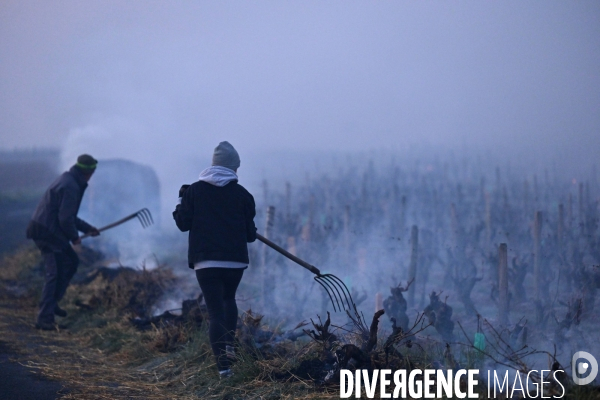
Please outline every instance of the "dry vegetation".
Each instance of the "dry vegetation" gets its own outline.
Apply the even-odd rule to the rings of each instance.
[[[93,399],[138,398],[142,399],[187,398],[322,398],[329,390],[335,398],[335,389],[315,389],[314,384],[289,377],[275,381],[274,376],[290,367],[281,357],[271,362],[260,359],[260,354],[254,346],[249,352],[240,351],[235,368],[236,376],[221,382],[216,371],[205,324],[198,324],[198,316],[191,314],[188,319],[163,318],[150,325],[150,329],[138,329],[132,320],[149,317],[148,311],[164,291],[173,287],[177,282],[170,270],[165,267],[149,270],[122,269],[114,271],[82,265],[75,280],[62,303],[70,315],[59,322],[69,328],[55,332],[35,331],[32,327],[36,311],[35,304],[42,282],[39,255],[34,247],[26,247],[5,256],[0,267],[3,285],[0,315],[3,337],[19,355],[19,361],[33,370],[65,384],[64,398]],[[281,344],[288,354],[299,349],[288,344]],[[263,330],[258,317],[250,331]],[[248,314],[244,321],[249,325],[252,318]],[[22,290],[31,284],[31,290]]]
[[[316,319],[311,325],[301,324],[288,332],[266,326],[261,316],[248,311],[241,315],[238,332],[239,344],[233,378],[219,380],[208,340],[203,308],[195,301],[183,305],[188,310],[180,317],[168,313],[150,319],[149,310],[163,292],[178,284],[170,269],[164,266],[151,270],[122,268],[111,270],[93,267],[94,254],[81,254],[84,261],[75,283],[70,287],[63,304],[70,315],[60,322],[69,328],[55,332],[39,332],[31,328],[35,313],[35,296],[41,282],[38,256],[34,248],[26,247],[4,257],[0,270],[5,289],[1,301],[0,327],[3,337],[19,354],[19,361],[34,371],[64,384],[63,399],[162,399],[166,398],[197,399],[316,399],[339,398],[339,368],[466,368],[479,365],[487,359],[497,357],[506,365],[521,369],[527,369],[524,359],[532,349],[513,351],[506,340],[490,326],[486,327],[491,346],[481,353],[466,339],[460,348],[420,335],[433,322],[423,314],[406,330],[396,326],[390,335],[381,335],[378,324],[383,312],[375,313],[368,328],[357,315],[349,316],[349,324],[342,327],[333,326],[329,320]],[[573,387],[567,399],[598,399],[597,389],[589,389],[589,394]],[[12,290],[16,282],[21,282],[18,290]]]

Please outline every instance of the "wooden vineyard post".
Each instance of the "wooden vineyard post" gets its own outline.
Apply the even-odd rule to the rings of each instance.
[[[565,249],[568,242],[566,233],[565,216],[565,208],[561,202],[558,207],[557,241],[556,244],[557,250],[559,257],[559,275],[557,279],[559,279],[562,290],[569,293],[571,289],[571,281],[569,278],[569,269],[565,259]]]
[[[590,228],[592,228],[592,222],[594,219],[595,215],[591,215],[590,212],[590,194],[589,181],[586,181],[585,186],[584,210],[584,221],[585,231],[589,233],[590,232]]]
[[[499,296],[498,313],[499,311],[499,322],[500,326],[508,326],[508,280],[507,257],[507,243],[500,243],[498,251],[498,257],[499,261],[498,268]]]
[[[312,237],[312,229],[314,217],[315,199],[314,195],[311,195],[309,201],[308,217],[307,222],[302,229],[302,238],[304,242],[310,242]]]
[[[503,218],[505,222],[506,223],[511,221],[509,221],[510,213],[510,209],[508,197],[508,194],[506,186],[503,186],[502,190],[503,204]]]
[[[343,236],[344,244],[344,251],[346,255],[348,255],[350,251],[350,206],[347,204],[344,208],[343,226],[344,234],[343,232],[344,238]]]
[[[263,194],[264,204],[268,204],[269,200],[269,194],[268,183],[266,179],[264,179],[262,183]]]
[[[285,212],[286,224],[289,224],[291,220],[291,195],[292,197],[291,190],[291,184],[288,182],[286,182],[285,187],[285,205],[286,209]]]
[[[375,298],[375,312],[376,312],[383,309],[383,298],[381,293],[379,292],[377,292]]]
[[[456,249],[459,245],[459,229],[457,212],[456,207],[454,203],[451,203],[451,210],[450,208],[451,215],[451,219],[450,223],[452,240],[453,241],[452,246],[455,252],[457,250]]]
[[[394,183],[391,201],[389,206],[390,220],[390,226],[389,235],[393,237],[397,234],[399,227],[399,215],[398,204],[400,196],[400,189],[397,183]]]
[[[583,195],[584,191],[584,187],[583,183],[579,183],[579,211],[578,216],[579,224],[582,236],[583,235],[585,235],[585,212]]]
[[[542,211],[537,211],[535,215],[533,230],[534,248],[534,279],[535,295],[535,299],[539,301],[542,296],[540,261],[541,257],[540,250],[541,252],[541,240],[542,218]]]
[[[401,202],[400,225],[399,230],[401,233],[401,237],[405,236],[404,235],[404,231],[406,220],[406,208],[407,200],[406,196],[402,196],[401,201]]]
[[[524,202],[523,206],[524,210],[524,214],[528,216],[530,211],[529,208],[529,184],[527,180],[525,180],[524,183],[523,191],[524,195]]]
[[[411,231],[411,238],[410,242],[411,248],[411,253],[409,269],[409,281],[414,281],[416,277],[417,272],[418,250],[418,227],[415,225],[413,225]],[[408,292],[408,301],[410,305],[414,305],[415,289],[416,285],[412,285]]]
[[[485,205],[485,217],[486,239],[486,253],[492,251],[491,246],[492,229],[491,218],[491,207],[490,194],[487,192],[484,193]]]
[[[563,241],[565,229],[564,220],[564,206],[561,202],[558,207],[558,215],[557,238],[557,247],[558,251],[562,256],[563,246]]]
[[[572,195],[573,194],[569,193],[567,211],[567,226],[569,230],[570,232],[573,226],[573,200]]]
[[[486,193],[485,186],[485,177],[482,176],[480,180],[480,189],[481,199],[484,203],[485,201],[485,191]]]
[[[272,239],[272,231],[274,223],[275,211],[275,207],[270,205],[267,209],[266,221],[265,226],[264,236],[268,239]],[[263,260],[263,265],[266,264],[267,257],[268,253],[268,249],[266,246],[265,249]]]
[[[451,262],[447,264],[448,272],[449,276],[456,280],[461,278],[462,270],[463,252],[464,248],[462,246],[462,239],[456,207],[454,203],[451,203],[450,208],[450,221],[451,253],[455,262]]]
[[[289,236],[287,240],[287,251],[291,253],[293,255],[297,255],[296,245],[296,241],[294,236]],[[293,264],[293,262],[291,261],[289,262]]]
[[[433,201],[434,213],[435,217],[434,222],[436,227],[440,227],[442,223],[441,220],[442,219],[440,210],[439,201],[439,196],[437,188],[433,188]]]
[[[496,180],[496,189],[495,191],[499,193],[501,189],[501,184],[500,167],[498,166],[497,165],[495,170]]]
[[[272,273],[269,269],[269,260],[270,248],[264,245],[262,269],[262,293],[263,307],[268,308],[273,307],[274,303],[273,302],[274,278]],[[268,206],[267,212],[264,235],[268,239],[272,239],[272,233],[275,215],[275,206]]]
[[[534,175],[533,184],[534,203],[534,207],[539,207],[539,202],[540,204],[539,197],[539,190],[537,178],[537,175]]]

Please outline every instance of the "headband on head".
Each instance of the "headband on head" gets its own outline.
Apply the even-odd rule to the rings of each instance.
[[[76,162],[76,166],[82,169],[94,170],[95,169],[97,165],[95,164],[89,165],[83,164],[78,162],[77,164]]]

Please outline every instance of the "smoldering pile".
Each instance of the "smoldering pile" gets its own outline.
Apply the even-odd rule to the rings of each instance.
[[[84,247],[80,252],[83,266],[73,281],[70,290],[70,299],[81,312],[99,315],[110,313],[122,315],[139,331],[158,330],[164,337],[164,345],[158,346],[162,351],[172,351],[190,335],[183,331],[200,329],[209,318],[202,293],[195,299],[183,300],[179,308],[168,310],[158,315],[154,315],[158,302],[173,293],[181,282],[169,267],[162,265],[152,269],[124,267],[108,267],[102,265],[103,257],[102,253]],[[238,334],[241,343],[249,352],[261,352],[261,358],[267,357],[271,354],[279,354],[284,346],[279,345],[286,341],[294,341],[305,333],[296,328],[286,332],[278,328],[270,329],[262,324],[263,316],[248,310],[238,318]]]
[[[147,330],[154,326],[166,327],[167,326],[178,326],[189,323],[196,327],[200,327],[207,318],[206,306],[202,304],[203,297],[201,293],[198,298],[194,300],[183,300],[181,309],[173,310],[168,310],[159,315],[148,317],[135,317],[130,319],[132,324],[139,330]],[[172,313],[175,311],[180,311],[179,314]]]
[[[111,267],[105,265],[105,256],[102,252],[83,246],[77,251],[81,261],[78,272],[72,280],[71,297],[75,305],[82,309],[99,313],[105,312],[109,310],[138,317],[145,317],[151,315],[154,304],[177,283],[177,278],[171,269],[165,265],[159,265],[155,268],[149,269],[143,265],[137,268],[125,266]]]

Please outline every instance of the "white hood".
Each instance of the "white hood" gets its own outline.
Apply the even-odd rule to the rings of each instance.
[[[201,172],[199,177],[199,181],[204,181],[211,184],[215,186],[222,187],[234,180],[238,180],[237,174],[232,170],[228,168],[220,166],[212,166],[207,168]]]

